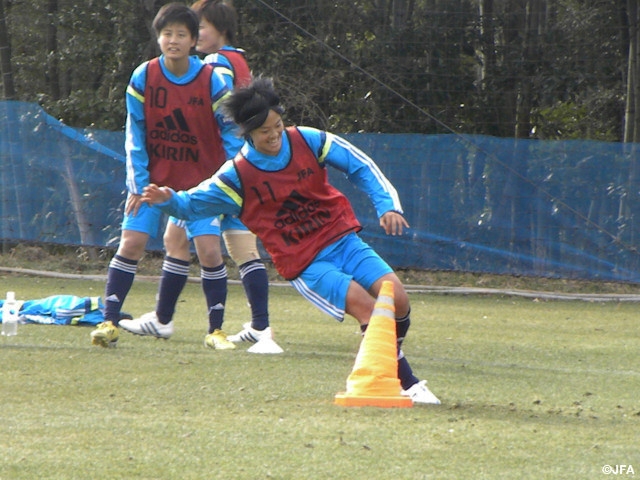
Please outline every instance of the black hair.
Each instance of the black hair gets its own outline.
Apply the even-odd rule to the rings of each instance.
[[[246,87],[236,89],[223,101],[222,106],[224,114],[240,127],[242,136],[246,136],[253,130],[261,126],[266,120],[270,110],[272,110],[281,115],[284,113],[284,109],[280,104],[280,99],[274,88],[272,79],[258,76]]]
[[[198,0],[190,7],[197,13],[199,18],[205,20],[214,26],[219,32],[225,36],[231,45],[235,42],[236,35],[238,28],[238,16],[235,9],[229,0]]]
[[[192,38],[197,39],[199,31],[199,20],[197,15],[192,9],[181,3],[170,3],[163,6],[156,15],[153,21],[152,26],[157,36],[159,36],[161,31],[168,25],[173,24],[180,24],[185,25],[191,34]]]

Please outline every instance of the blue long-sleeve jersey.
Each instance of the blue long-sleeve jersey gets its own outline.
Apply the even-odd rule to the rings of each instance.
[[[368,195],[374,206],[379,217],[390,210],[402,213],[401,203],[394,187],[379,169],[373,160],[363,152],[345,140],[333,134],[308,127],[297,127],[320,163],[328,165],[344,173],[353,184]],[[174,192],[170,200],[159,205],[162,210],[176,217],[191,220],[222,214],[240,215],[243,204],[241,184],[233,162],[227,161],[214,176],[188,191]],[[282,147],[277,156],[263,154],[257,151],[250,142],[246,142],[242,148],[241,153],[247,160],[260,169],[267,172],[280,170],[288,163],[291,153],[291,148],[287,135],[282,132]]]
[[[149,160],[147,149],[145,116],[144,105],[145,100],[144,96],[147,76],[147,61],[136,68],[132,75],[126,91],[126,105],[127,111],[125,137],[126,167],[126,185],[129,192],[135,194],[141,194],[144,187],[149,184]],[[229,89],[221,75],[213,71],[211,78],[211,100],[215,118],[219,126],[224,148],[227,158],[233,158],[242,146],[243,140],[236,136],[237,126],[231,122],[226,121],[219,109],[220,102],[229,93]],[[170,81],[178,85],[189,84],[206,64],[196,56],[190,56],[188,72],[178,78],[164,66],[164,55],[161,55],[159,63],[163,73]]]

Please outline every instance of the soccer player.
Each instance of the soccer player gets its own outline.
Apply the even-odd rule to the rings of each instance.
[[[133,72],[126,93],[127,116],[126,125],[126,184],[128,193],[119,247],[109,266],[104,296],[105,320],[91,334],[92,343],[103,347],[115,346],[119,336],[118,326],[135,333],[152,335],[159,338],[169,338],[175,329],[172,320],[178,298],[187,281],[190,256],[187,234],[193,239],[201,266],[202,287],[206,298],[209,314],[209,329],[204,341],[207,346],[217,349],[232,349],[236,347],[221,329],[227,292],[227,272],[221,255],[219,219],[214,215],[186,223],[174,218],[169,219],[163,238],[166,251],[155,311],[134,320],[119,320],[121,307],[132,285],[138,264],[144,252],[149,237],[157,234],[163,214],[159,210],[141,202],[142,188],[150,182],[159,182],[181,190],[192,187],[211,175],[229,158],[237,153],[242,143],[234,132],[237,127],[224,119],[219,109],[220,102],[229,92],[223,78],[191,52],[198,40],[199,20],[195,12],[183,4],[170,3],[160,9],[152,23],[162,55],[142,64]]]
[[[347,198],[328,182],[326,166],[337,168],[372,199],[385,234],[400,235],[408,224],[404,218],[397,192],[371,159],[361,151],[338,136],[308,127],[285,127],[282,118],[283,108],[271,80],[259,77],[247,87],[235,90],[223,103],[223,108],[239,127],[246,140],[239,154],[231,161],[226,162],[217,173],[194,189],[177,192],[170,188],[151,184],[144,189],[142,202],[159,205],[162,210],[178,217],[192,220],[220,213],[236,215],[260,238],[280,274],[291,282],[299,293],[322,311],[342,322],[345,313],[355,317],[363,332],[368,325],[382,282],[388,280],[394,284],[397,340],[398,344],[398,375],[404,393],[416,403],[439,404],[438,398],[414,374],[400,347],[410,326],[410,302],[402,284],[390,266],[356,234],[361,227]]]
[[[256,236],[243,225],[236,216],[224,215],[221,221],[221,229],[226,248],[231,258],[238,266],[239,273],[251,310],[251,322],[245,323],[239,333],[229,336],[228,340],[234,342],[258,342],[263,339],[273,337],[269,323],[268,300],[268,275],[264,264],[261,260],[257,245]],[[207,55],[203,61],[213,65],[216,72],[221,74],[231,89],[248,85],[251,80],[251,73],[243,50],[232,46],[235,41],[238,27],[237,12],[231,4],[222,0],[200,0],[190,6],[200,17],[200,27],[198,41],[196,47],[197,51]],[[251,348],[247,351],[262,353],[278,353],[279,347],[271,342],[264,342]]]
[[[247,86],[252,78],[251,72],[246,59],[246,52],[242,49],[232,46],[236,38],[238,27],[238,21],[237,12],[228,0],[199,0],[190,7],[198,14],[200,21],[200,28],[198,41],[196,47],[197,51],[206,55],[204,62],[213,64],[217,71],[223,75],[227,81],[230,88]]]

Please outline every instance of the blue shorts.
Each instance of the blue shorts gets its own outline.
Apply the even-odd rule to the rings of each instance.
[[[122,229],[136,231],[148,234],[151,238],[157,238],[161,226],[164,227],[164,213],[158,208],[142,203],[136,216],[129,214],[124,216],[122,224]],[[213,217],[205,219],[193,221],[186,221],[178,219],[174,217],[169,217],[169,221],[186,230],[187,236],[190,240],[194,237],[205,235],[215,235],[220,236],[220,221],[218,217]]]
[[[134,216],[131,214],[125,214],[122,224],[122,230],[130,230],[148,234],[151,238],[156,238],[160,229],[161,223],[164,218],[164,213],[159,208],[151,206],[145,203],[142,203],[137,214]]]
[[[189,240],[202,235],[213,235],[220,236],[222,231],[235,230],[239,230],[248,231],[248,228],[236,216],[220,215],[220,216],[194,221],[187,221],[178,219],[174,217],[170,217],[169,221],[186,230],[187,236]]]
[[[175,217],[170,217],[169,221],[181,228],[185,229],[188,239],[191,240],[195,237],[206,235],[213,235],[220,236],[221,232],[220,227],[220,220],[218,216],[192,221],[187,221],[179,219]]]
[[[385,275],[393,272],[392,268],[367,244],[355,233],[351,233],[321,251],[307,268],[295,279],[290,282],[301,295],[322,311],[340,321],[344,320],[347,293],[351,279],[367,290],[378,280]]]
[[[237,216],[229,215],[221,215],[221,231],[235,230],[239,230],[248,231],[248,229],[240,220]]]

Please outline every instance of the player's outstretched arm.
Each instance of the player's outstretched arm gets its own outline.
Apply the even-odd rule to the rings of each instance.
[[[409,228],[409,224],[406,220],[400,213],[392,211],[388,211],[380,217],[380,225],[384,230],[387,235],[403,235],[403,228]]]
[[[154,184],[149,184],[148,186],[144,187],[142,196],[140,201],[150,204],[159,204],[164,203],[171,199],[172,193],[171,189],[167,187],[160,187]]]

